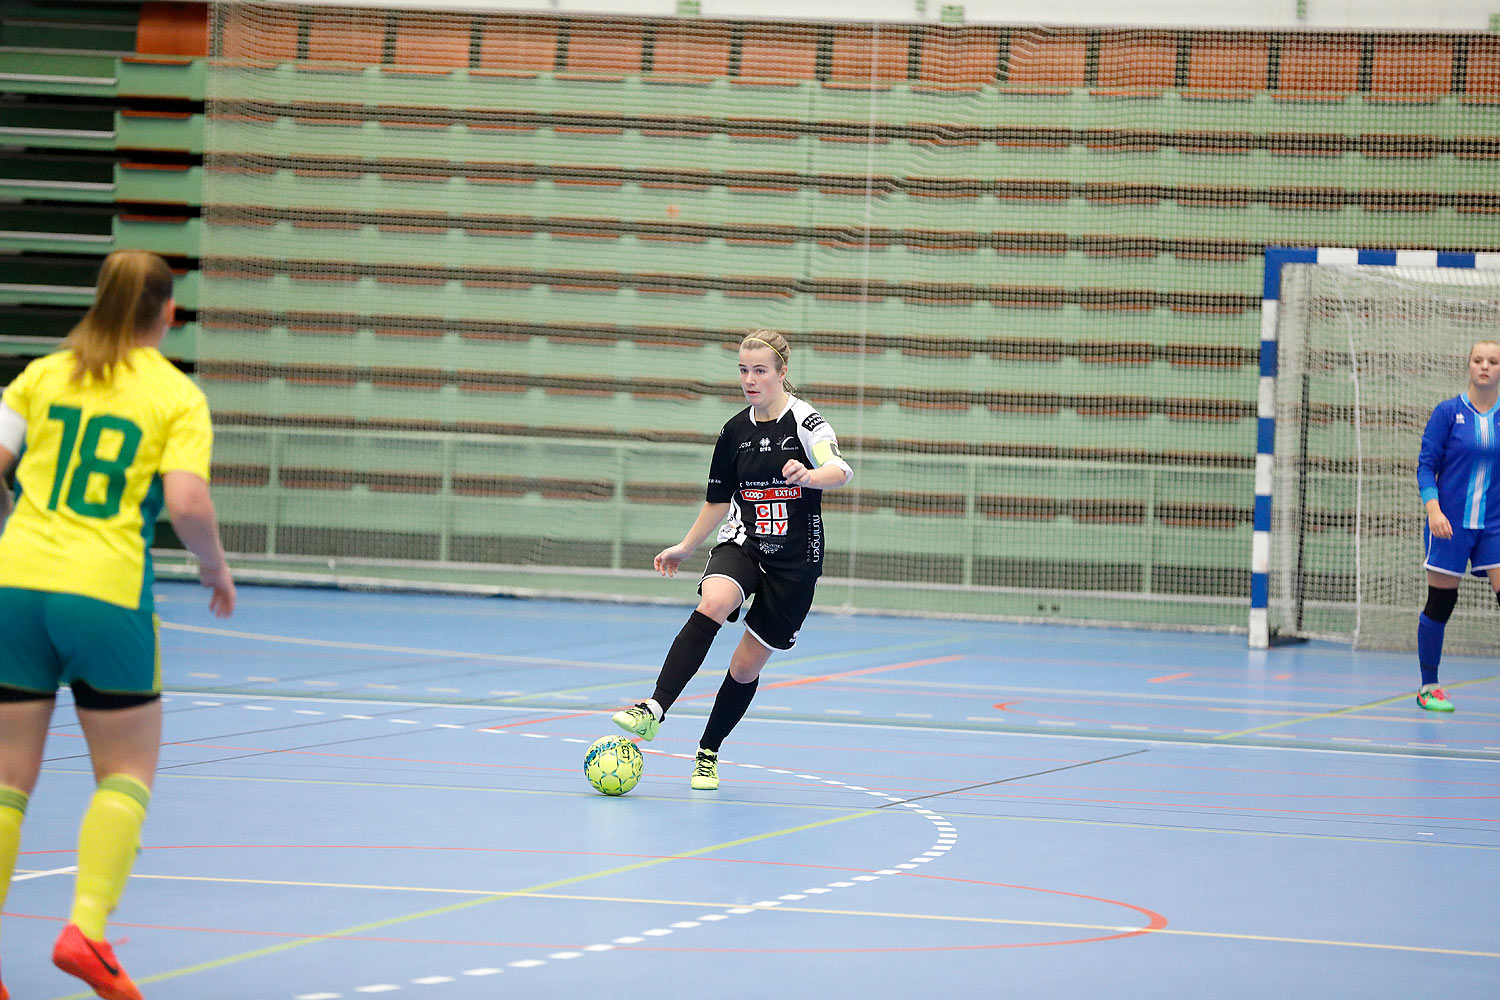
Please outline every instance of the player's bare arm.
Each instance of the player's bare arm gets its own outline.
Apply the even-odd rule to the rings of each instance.
[[[810,469],[799,460],[791,459],[782,468],[782,476],[789,485],[803,486],[823,490],[835,489],[845,485],[850,480],[842,466],[830,465]]]
[[[689,557],[725,518],[729,509],[729,503],[711,503],[705,502],[689,531],[680,542],[661,551],[653,560],[653,566],[659,574],[673,577],[682,561]]]

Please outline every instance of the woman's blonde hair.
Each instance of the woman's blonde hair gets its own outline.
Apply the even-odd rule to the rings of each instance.
[[[759,329],[747,335],[740,343],[740,349],[759,349],[767,347],[773,350],[778,360],[778,369],[783,376],[782,380],[785,391],[792,394],[794,387],[785,377],[792,348],[782,333],[766,329]]]
[[[72,350],[77,361],[72,380],[81,381],[86,374],[103,381],[114,366],[126,361],[128,353],[144,334],[154,327],[173,291],[173,275],[165,261],[154,253],[138,250],[118,250],[108,255],[101,266],[93,304],[64,340],[64,346]]]

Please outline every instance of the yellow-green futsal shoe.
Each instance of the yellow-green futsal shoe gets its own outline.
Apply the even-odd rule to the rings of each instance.
[[[624,731],[640,737],[646,741],[651,741],[659,731],[660,724],[646,704],[643,702],[615,713],[611,720]]]
[[[694,768],[690,783],[692,790],[716,790],[719,786],[719,779],[717,773],[717,753],[700,749],[697,754]]]

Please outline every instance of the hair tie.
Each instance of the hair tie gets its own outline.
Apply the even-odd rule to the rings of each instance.
[[[782,362],[785,368],[787,364],[786,360],[774,346],[767,341],[757,337],[752,336],[745,338],[745,340],[758,342],[763,344],[772,350]]]

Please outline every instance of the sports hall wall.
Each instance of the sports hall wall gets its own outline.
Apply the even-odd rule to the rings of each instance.
[[[1500,144],[1500,38],[1483,34],[1063,28],[744,21],[263,6],[211,6],[201,55],[157,54],[201,75],[201,93],[140,108],[199,129],[201,152],[158,157],[153,201],[117,203],[109,239],[124,245],[167,233],[192,295],[181,352],[210,396],[219,430],[214,483],[230,547],[265,569],[680,601],[683,585],[657,582],[643,568],[692,521],[717,428],[739,406],[732,344],[759,325],[784,330],[794,345],[792,380],[835,426],[858,474],[851,488],[827,496],[830,540],[820,606],[1222,627],[1245,622],[1253,497],[1262,248],[1276,243],[1500,250],[1493,177]]]

